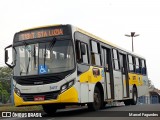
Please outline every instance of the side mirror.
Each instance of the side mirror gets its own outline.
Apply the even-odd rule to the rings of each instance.
[[[5,63],[7,63],[9,58],[8,55],[8,50],[5,50]]]
[[[7,49],[12,47],[12,45],[7,46],[4,50],[5,50],[5,63],[8,67],[13,68],[15,65],[8,64],[8,58],[9,60],[8,54],[8,50]]]
[[[86,48],[85,44],[82,43],[81,46],[81,54],[84,55],[86,54]]]

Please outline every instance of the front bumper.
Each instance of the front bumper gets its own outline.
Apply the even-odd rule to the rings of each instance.
[[[24,101],[22,97],[18,96],[14,91],[14,100],[15,106],[21,106],[36,105],[46,104],[59,103],[77,103],[79,102],[78,97],[78,93],[75,87],[72,87],[70,88],[64,92],[60,94],[59,94],[57,99],[48,100],[40,101]]]

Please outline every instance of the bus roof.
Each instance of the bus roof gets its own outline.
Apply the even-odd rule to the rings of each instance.
[[[35,27],[22,30],[21,31],[21,32],[31,30],[42,28],[52,27],[57,26],[61,26],[63,24],[55,24],[51,25],[48,25]]]
[[[132,54],[136,56],[138,56],[142,58],[144,58],[144,57],[135,53],[130,51],[118,46],[117,45],[110,42],[101,38],[90,33],[77,27],[70,24],[52,24],[54,25],[50,25],[35,27],[31,28],[22,30],[20,32],[31,30],[37,29],[40,28],[44,28],[57,26],[70,25],[72,27],[76,28],[76,30],[93,38],[107,44],[111,46],[119,49],[128,53]]]
[[[91,37],[102,42],[107,44],[111,46],[119,49],[126,52],[136,56],[138,56],[142,58],[144,58],[144,57],[135,53],[130,51],[118,46],[117,45],[110,42],[101,38],[94,35],[88,32],[77,27],[76,26],[76,30]]]

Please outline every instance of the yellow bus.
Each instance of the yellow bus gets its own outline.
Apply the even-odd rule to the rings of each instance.
[[[5,62],[9,67],[13,68],[14,102],[16,106],[42,105],[43,109],[47,114],[51,114],[55,113],[57,109],[63,108],[67,105],[88,105],[89,110],[98,110],[104,107],[108,103],[116,101],[123,101],[127,105],[135,105],[139,96],[145,95],[148,90],[148,82],[146,61],[143,57],[128,51],[117,46],[79,28],[72,25],[55,25],[33,28],[17,32],[14,36],[13,44],[5,48]],[[8,49],[12,48],[13,60],[12,64],[8,64]]]

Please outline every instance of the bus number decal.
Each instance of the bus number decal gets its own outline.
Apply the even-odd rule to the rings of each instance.
[[[58,86],[50,86],[50,90],[53,90],[58,88]]]

